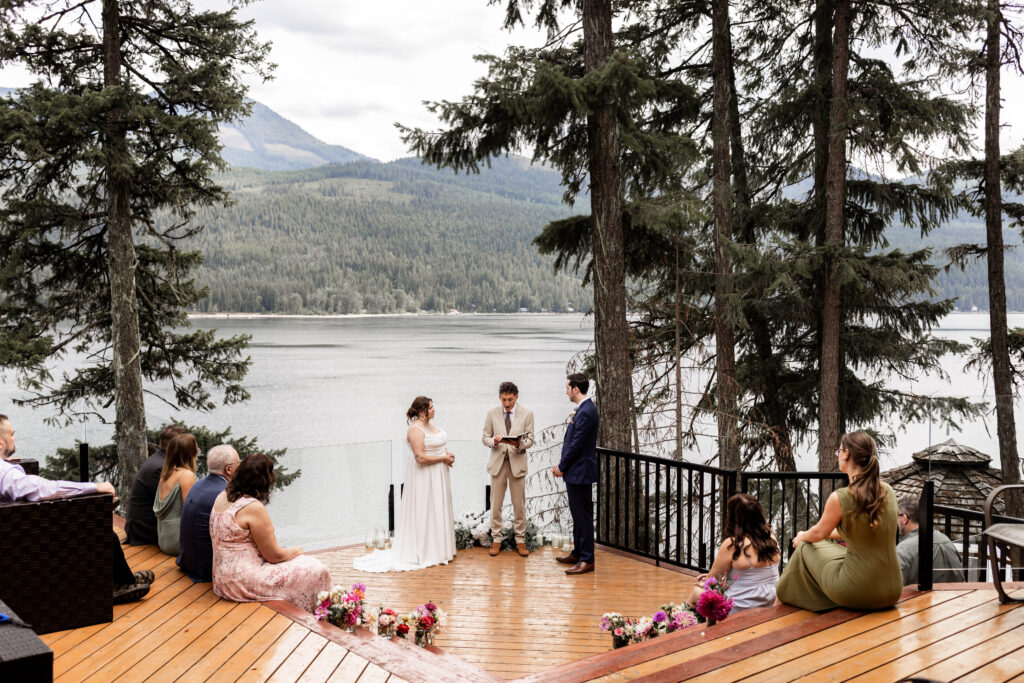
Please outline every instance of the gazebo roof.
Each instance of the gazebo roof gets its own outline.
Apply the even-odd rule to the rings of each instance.
[[[892,486],[897,494],[909,494],[919,496],[927,480],[931,479],[934,483],[935,503],[943,505],[968,509],[981,510],[984,501],[989,492],[1002,483],[1002,472],[989,466],[992,458],[971,447],[956,443],[952,438],[913,454],[913,462],[881,473],[881,478]],[[998,512],[1003,512],[1003,499],[997,499],[995,506]]]
[[[915,453],[912,456],[915,461],[923,463],[942,464],[948,466],[981,467],[987,467],[992,458],[972,447],[958,443],[951,438]]]

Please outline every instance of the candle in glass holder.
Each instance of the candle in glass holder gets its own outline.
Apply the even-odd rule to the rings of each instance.
[[[563,536],[563,541],[562,550],[566,552],[570,552],[570,540],[568,536]]]
[[[372,533],[365,533],[365,549],[369,549],[373,548],[374,544],[374,539]]]
[[[374,544],[377,549],[384,549],[385,545],[384,532],[382,528],[377,528],[375,533],[374,540]]]

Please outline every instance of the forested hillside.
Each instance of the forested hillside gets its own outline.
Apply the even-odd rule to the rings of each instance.
[[[547,222],[568,215],[555,174],[517,159],[500,159],[491,171],[467,177],[423,167],[415,159],[383,164],[369,160],[283,173],[238,168],[219,179],[235,192],[235,204],[227,209],[202,212],[196,219],[207,226],[193,244],[206,258],[198,280],[211,289],[202,311],[370,313],[457,309],[461,311],[584,310],[591,306],[591,294],[573,277],[552,274],[552,258],[540,256],[530,242]]]
[[[219,179],[235,192],[235,205],[225,210],[202,212],[197,219],[208,226],[194,244],[206,256],[199,280],[212,290],[203,311],[315,313],[399,312],[425,310],[495,311],[588,309],[592,295],[573,277],[552,274],[551,258],[539,256],[531,241],[548,221],[568,215],[556,174],[520,159],[496,159],[493,168],[478,175],[457,175],[423,166],[414,158],[384,164],[369,160],[284,172],[237,168]],[[938,298],[958,297],[958,309],[987,308],[987,281],[984,262],[940,274],[936,284]],[[928,235],[926,243],[935,247],[935,263],[945,263],[942,247],[985,240],[981,222],[965,216]],[[1024,254],[1019,246],[1007,253],[1007,297],[1010,310],[1024,310]],[[893,227],[887,232],[891,248],[918,249],[923,244],[915,228]],[[1021,244],[1015,232],[1007,229],[1007,244]]]
[[[985,311],[988,305],[988,279],[986,262],[983,257],[962,270],[955,267],[940,273],[935,285],[937,298],[956,298],[958,310],[971,310],[973,306]],[[925,237],[924,243],[933,249],[933,262],[944,265],[949,262],[941,250],[960,244],[985,244],[985,227],[981,220],[968,216],[960,216]],[[1005,274],[1007,306],[1010,311],[1024,311],[1024,254],[1022,250],[1020,233],[1010,227],[1004,227],[1004,239],[1008,248],[1005,261]],[[916,229],[891,227],[887,233],[891,246],[909,250],[922,248],[922,241]]]

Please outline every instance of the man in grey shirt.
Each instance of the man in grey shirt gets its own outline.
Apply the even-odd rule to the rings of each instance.
[[[899,497],[898,527],[902,537],[896,548],[903,576],[903,582],[905,586],[919,583],[919,535],[918,524],[919,500],[916,496],[904,494]],[[935,583],[954,582],[961,582],[965,580],[961,559],[953,541],[940,531],[933,528],[933,575]]]

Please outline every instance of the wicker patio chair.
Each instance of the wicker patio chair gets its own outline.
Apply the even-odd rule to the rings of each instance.
[[[0,624],[0,680],[29,683],[53,681],[53,652],[38,637],[32,630],[8,622]],[[0,613],[20,618],[7,604],[0,600]]]
[[[112,621],[113,594],[112,521],[113,498],[108,494],[95,494],[41,502],[0,503],[0,598],[39,634]]]
[[[1023,598],[1010,598],[1003,589],[996,549],[996,542],[1021,549],[1024,548],[1024,521],[1018,520],[1010,522],[992,523],[992,509],[995,498],[1001,493],[1013,489],[1024,489],[1024,484],[1002,485],[994,489],[989,493],[983,506],[985,527],[983,533],[988,545],[989,555],[991,561],[993,582],[999,596],[1000,603],[1005,604],[1017,602],[1024,602]],[[1012,558],[1016,553],[1010,552],[1007,557]]]

